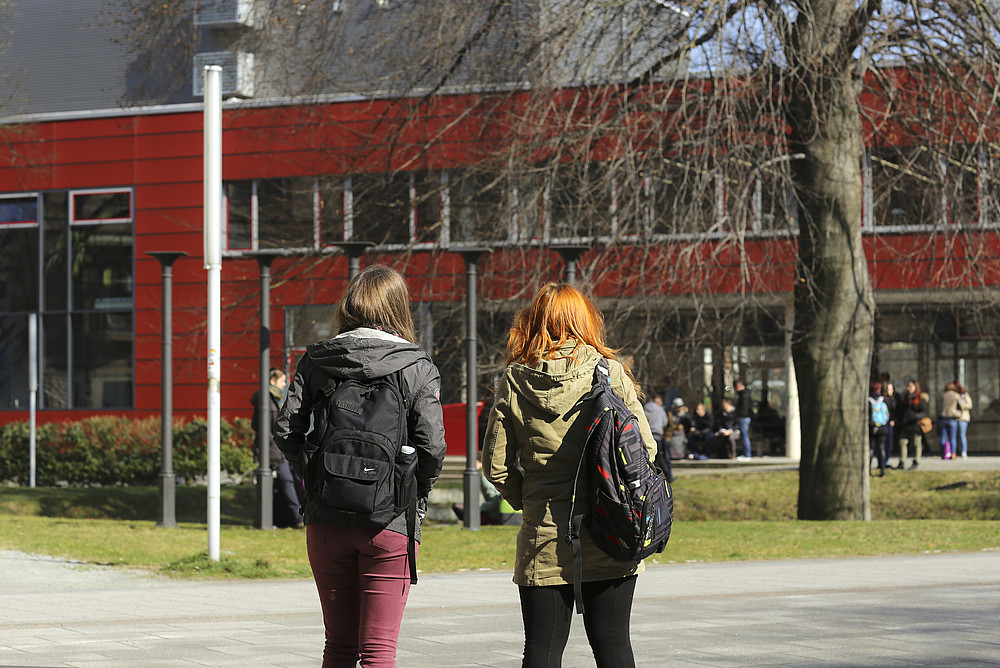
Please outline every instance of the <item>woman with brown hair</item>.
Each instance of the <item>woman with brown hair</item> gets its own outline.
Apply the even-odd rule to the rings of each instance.
[[[507,367],[500,381],[487,429],[483,455],[484,474],[515,509],[523,509],[522,525],[517,538],[513,581],[518,585],[525,633],[523,668],[560,667],[573,613],[573,551],[566,537],[576,467],[586,441],[589,413],[581,400],[591,390],[595,367],[602,358],[609,360],[611,386],[637,417],[650,461],[657,451],[632,374],[606,343],[603,318],[593,302],[569,284],[553,283],[544,285],[528,306],[516,314],[507,345]],[[644,571],[644,564],[616,562],[593,543],[584,527],[582,534],[582,572],[585,628],[598,668],[631,668],[635,665],[629,635],[630,614],[637,573]],[[588,502],[577,496],[577,510]]]
[[[907,382],[906,391],[897,405],[898,416],[897,425],[900,431],[899,439],[900,457],[898,469],[905,469],[908,447],[912,441],[913,447],[913,461],[910,468],[914,469],[918,467],[921,458],[923,445],[923,433],[918,422],[928,416],[928,403],[922,396],[919,381],[912,379]]]
[[[941,455],[945,459],[950,459],[953,453],[958,458],[958,422],[963,413],[960,406],[961,397],[955,382],[948,382],[941,397],[938,421]]]
[[[385,526],[371,526],[361,514],[349,513],[324,503],[312,490],[316,466],[309,466],[318,451],[319,428],[308,434],[314,410],[317,424],[326,419],[320,412],[329,408],[325,390],[348,380],[366,383],[391,376],[398,378],[403,401],[399,422],[406,421],[405,438],[397,457],[416,457],[415,482],[418,507],[414,538],[419,541],[419,523],[426,511],[427,497],[440,472],[445,452],[439,371],[417,343],[409,308],[408,290],[402,276],[386,266],[376,265],[365,268],[350,282],[337,308],[338,334],[331,339],[312,344],[299,363],[274,430],[275,443],[306,481],[307,493],[304,508],[308,556],[321,601],[326,639],[322,662],[325,668],[354,666],[394,668],[399,629],[411,582],[407,512],[398,515]]]

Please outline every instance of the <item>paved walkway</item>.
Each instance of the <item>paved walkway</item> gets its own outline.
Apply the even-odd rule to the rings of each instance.
[[[638,666],[725,666],[1000,666],[1000,551],[830,560],[812,560],[651,566],[639,579],[632,626]],[[319,666],[323,630],[315,592],[310,581],[195,583],[0,551],[0,666]],[[521,632],[516,590],[507,573],[424,575],[412,593],[403,624],[398,660],[402,668],[477,666],[513,667],[520,666]],[[564,659],[565,668],[593,666],[579,620]]]

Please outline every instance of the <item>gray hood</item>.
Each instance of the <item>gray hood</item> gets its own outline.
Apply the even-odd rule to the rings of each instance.
[[[591,388],[595,369],[601,357],[591,346],[581,345],[576,351],[576,360],[567,357],[553,360],[541,360],[537,366],[531,367],[520,364],[512,364],[508,371],[511,386],[520,397],[549,414],[562,415],[568,412]],[[559,352],[567,356],[572,352],[574,343],[570,342],[562,347]]]
[[[338,335],[333,338],[309,345],[306,352],[315,364],[336,377],[358,380],[366,380],[383,377],[410,366],[424,359],[430,359],[422,348],[399,337],[380,330],[361,327]]]

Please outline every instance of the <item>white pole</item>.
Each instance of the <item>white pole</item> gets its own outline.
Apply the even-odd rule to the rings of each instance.
[[[221,328],[221,262],[222,164],[221,66],[205,66],[204,71],[204,243],[205,268],[208,272],[208,352],[207,491],[208,558],[218,562],[220,558],[220,446],[221,400],[220,396]]]
[[[34,489],[36,485],[36,422],[38,382],[37,353],[37,314],[31,313],[28,317],[28,339],[29,393],[30,430],[29,443],[29,486]]]
[[[801,461],[801,419],[795,367],[791,349],[795,315],[793,302],[789,301],[786,305],[785,325],[786,329],[786,341],[785,346],[787,377],[786,453],[787,458],[797,461]]]

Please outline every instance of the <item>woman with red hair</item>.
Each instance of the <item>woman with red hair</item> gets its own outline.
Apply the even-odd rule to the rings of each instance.
[[[650,461],[656,456],[656,446],[641,406],[639,393],[630,371],[606,343],[603,317],[591,300],[569,284],[553,283],[544,285],[529,305],[516,314],[507,344],[507,368],[498,383],[497,394],[487,427],[483,453],[484,474],[515,509],[522,509],[522,526],[517,538],[513,581],[518,585],[525,633],[523,668],[552,668],[560,666],[573,614],[573,551],[566,537],[576,467],[583,451],[589,420],[588,406],[580,400],[591,390],[595,367],[602,358],[608,360],[611,386],[637,417]],[[644,569],[642,562],[626,563],[614,560],[595,545],[584,527],[581,533],[584,624],[598,667],[631,668],[635,665],[628,632],[636,575]],[[580,495],[576,501],[578,510],[588,502]]]

